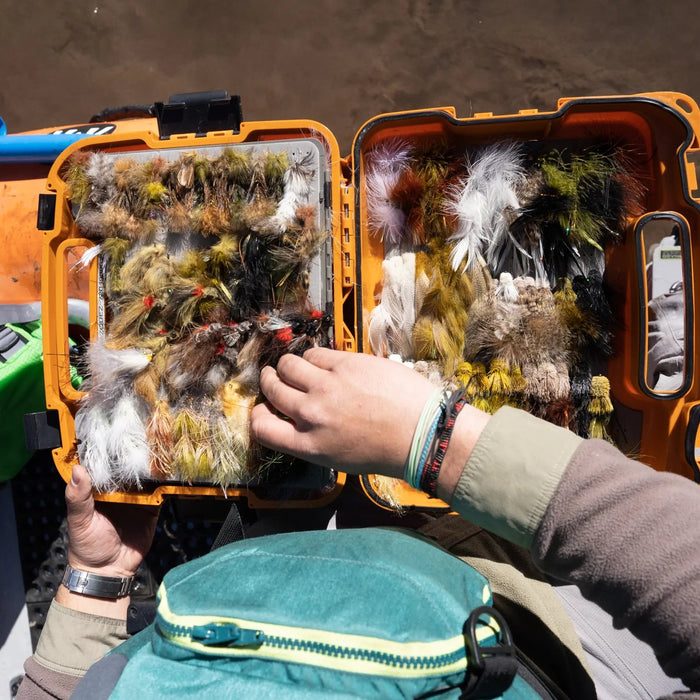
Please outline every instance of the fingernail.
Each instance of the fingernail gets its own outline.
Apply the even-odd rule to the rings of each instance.
[[[71,480],[71,482],[74,486],[78,486],[80,482],[80,477],[78,473],[77,474],[74,468],[72,471]]]

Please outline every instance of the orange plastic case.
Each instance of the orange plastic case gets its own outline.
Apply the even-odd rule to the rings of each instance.
[[[429,135],[470,148],[500,141],[588,144],[602,139],[624,145],[643,174],[646,191],[643,204],[646,213],[629,223],[623,243],[606,249],[606,283],[611,290],[621,327],[617,329],[616,351],[607,368],[616,419],[613,436],[617,445],[626,453],[659,470],[672,471],[700,482],[700,393],[695,379],[694,352],[699,333],[694,322],[695,278],[700,262],[700,250],[695,239],[700,226],[700,112],[695,101],[679,93],[650,93],[641,95],[560,99],[555,112],[521,111],[518,115],[496,116],[486,112],[463,120],[456,117],[453,108],[386,114],[373,118],[362,127],[354,142],[351,161],[354,186],[356,248],[353,261],[358,291],[354,322],[358,352],[368,352],[368,318],[381,288],[383,251],[381,241],[369,235],[364,187],[366,170],[365,155],[373,145],[388,138],[424,138]],[[684,372],[671,390],[653,390],[647,376],[649,301],[651,297],[645,270],[650,262],[649,241],[654,241],[654,226],[678,227],[680,234],[679,260],[684,286]],[[403,503],[430,506],[437,502],[404,486],[398,497]],[[381,500],[376,491],[375,476],[362,480],[369,497]]]
[[[134,130],[111,135],[83,140],[65,151],[48,174],[47,189],[59,197],[54,228],[44,233],[42,280],[47,408],[58,410],[63,446],[53,451],[57,467],[66,481],[77,458],[73,420],[81,393],[72,389],[69,380],[66,300],[71,282],[65,255],[72,247],[90,243],[75,238],[75,224],[59,173],[67,158],[79,148],[113,151],[183,148],[304,138],[317,139],[328,158],[327,204],[332,212],[332,287],[336,344],[339,349],[369,353],[368,322],[382,286],[383,242],[368,230],[366,188],[367,153],[379,142],[397,138],[410,140],[440,139],[466,150],[504,140],[547,144],[589,144],[603,139],[624,146],[645,181],[644,214],[629,223],[623,242],[606,250],[606,282],[612,293],[621,327],[617,330],[618,346],[607,367],[616,418],[613,437],[622,450],[659,470],[667,470],[700,481],[700,393],[695,377],[693,354],[698,332],[694,323],[694,275],[700,264],[700,250],[694,238],[700,227],[700,111],[692,99],[677,93],[651,93],[638,95],[560,99],[555,111],[524,110],[514,115],[495,116],[489,113],[459,119],[450,107],[384,114],[369,120],[356,135],[351,155],[343,160],[331,131],[311,121],[243,122],[239,133],[211,132],[203,136],[185,134],[159,139],[154,120],[134,122]],[[660,251],[681,270],[683,287],[684,365],[682,374],[671,388],[655,388],[648,377],[650,280],[647,273],[654,254],[673,231],[678,245]],[[221,488],[162,483],[147,491],[99,495],[106,500],[158,503],[166,494],[221,495]],[[398,487],[398,501],[406,507],[445,508],[444,504],[404,485]],[[231,488],[227,495],[248,498],[255,508],[282,505],[279,501],[264,499],[248,488]],[[321,505],[336,496],[344,481],[341,474],[335,489],[300,500],[303,505]],[[386,506],[373,476],[362,480],[368,496],[380,506]],[[90,328],[97,322],[93,303]],[[94,302],[96,282],[94,277],[90,283]]]
[[[77,458],[74,419],[82,393],[72,388],[69,378],[67,295],[72,273],[71,251],[91,247],[94,242],[79,237],[69,199],[66,195],[66,184],[59,175],[66,160],[78,149],[98,150],[107,153],[134,155],[140,152],[172,149],[199,152],[209,147],[297,142],[301,140],[317,142],[322,156],[324,206],[335,230],[340,224],[337,213],[340,209],[338,189],[332,190],[325,183],[341,181],[341,162],[336,141],[324,126],[310,121],[293,121],[241,123],[239,133],[214,132],[201,136],[179,134],[164,140],[159,137],[154,119],[149,125],[152,129],[85,139],[66,149],[54,164],[48,177],[47,189],[58,196],[54,228],[45,232],[42,266],[42,310],[44,330],[45,371],[47,408],[57,410],[63,445],[52,452],[59,471],[66,481]],[[173,482],[149,483],[140,491],[99,493],[97,497],[103,500],[157,504],[168,494],[207,496],[245,497],[252,507],[307,507],[324,505],[336,497],[344,485],[345,475],[338,473],[332,483],[292,485],[289,489],[276,485],[243,486],[223,488],[213,485],[191,485]],[[90,338],[100,337],[97,266],[91,265],[89,289],[90,307]],[[354,345],[351,333],[343,324],[343,314],[335,312],[334,317],[334,337],[338,348],[353,349]],[[353,286],[344,284],[342,278],[336,275],[331,282],[331,297],[337,307],[342,309],[343,302],[354,290]],[[335,239],[330,253],[332,270],[341,267],[341,248]]]

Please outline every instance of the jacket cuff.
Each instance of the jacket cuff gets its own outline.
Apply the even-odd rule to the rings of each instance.
[[[99,616],[73,610],[61,605],[54,600],[51,604],[34,656],[35,660],[41,665],[54,671],[75,676],[82,676],[90,666],[112,649],[127,639],[126,621],[117,619]]]
[[[570,431],[546,422],[518,409],[503,407],[492,416],[475,445],[454,492],[451,505],[462,516],[480,526],[513,542],[529,549],[552,496],[571,457],[583,440]]]

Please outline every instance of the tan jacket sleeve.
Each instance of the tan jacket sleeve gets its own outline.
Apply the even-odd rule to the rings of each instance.
[[[69,698],[77,684],[90,666],[127,638],[126,621],[93,615],[72,610],[53,601],[50,607],[45,624],[34,655],[25,662],[25,677],[16,696],[20,700],[43,700],[47,698]]]
[[[468,520],[515,543],[529,548],[553,494],[570,459],[583,440],[569,431],[538,419],[520,410],[505,407],[499,410],[490,420],[476,444],[456,488],[451,504],[453,508]]]

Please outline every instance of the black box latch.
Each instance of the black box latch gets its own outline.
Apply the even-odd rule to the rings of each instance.
[[[37,229],[41,231],[48,231],[53,229],[55,224],[56,195],[51,193],[39,193],[37,216]]]
[[[62,446],[58,411],[54,410],[48,410],[46,411],[24,414],[24,422],[25,442],[27,449],[31,451],[57,448]]]
[[[168,103],[156,102],[154,106],[159,127],[160,138],[164,139],[176,134],[191,133],[201,136],[213,131],[231,131],[239,134],[242,120],[242,112],[240,96],[236,95],[229,97],[226,91],[201,92],[178,94],[170,96]]]

